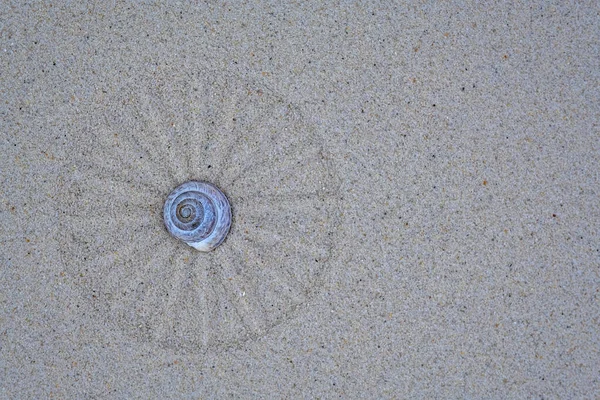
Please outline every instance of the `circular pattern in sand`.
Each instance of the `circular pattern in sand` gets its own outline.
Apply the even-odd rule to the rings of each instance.
[[[289,318],[295,309],[318,290],[322,276],[331,260],[339,215],[337,190],[339,181],[325,141],[305,119],[300,108],[288,103],[265,88],[248,82],[202,71],[191,75],[180,72],[139,78],[113,93],[99,93],[80,108],[82,118],[70,135],[72,157],[67,164],[62,181],[60,205],[60,249],[64,264],[80,294],[107,323],[114,324],[135,339],[179,350],[198,351],[211,347],[233,346],[266,333],[271,328]],[[233,217],[231,230],[224,243],[211,253],[201,253],[169,236],[162,221],[162,205],[173,187],[191,179],[209,181],[221,188],[231,202]]]

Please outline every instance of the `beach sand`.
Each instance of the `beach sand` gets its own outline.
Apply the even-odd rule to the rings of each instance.
[[[203,4],[110,2],[77,4],[73,2],[0,5],[0,179],[0,398],[599,398],[600,176],[598,5],[593,2],[468,5],[461,3],[250,3]],[[233,224],[225,242],[212,253],[200,253],[171,237],[163,226],[162,206],[171,189],[191,179],[213,182],[226,194],[232,206]]]

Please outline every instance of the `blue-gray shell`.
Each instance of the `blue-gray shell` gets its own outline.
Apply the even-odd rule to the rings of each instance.
[[[174,237],[203,252],[209,252],[221,244],[229,232],[231,221],[231,210],[229,202],[224,194],[215,186],[207,182],[195,181],[189,181],[175,188],[166,199],[163,210],[164,223],[168,232]]]

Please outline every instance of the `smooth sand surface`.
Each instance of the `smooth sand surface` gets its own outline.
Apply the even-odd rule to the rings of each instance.
[[[599,7],[597,1],[476,4],[423,2],[261,3],[215,3],[59,2],[0,4],[0,398],[600,398],[600,258]],[[232,202],[233,222],[229,237],[214,252],[202,254],[169,236],[162,223],[162,205],[170,190],[190,179],[206,180],[219,186]]]

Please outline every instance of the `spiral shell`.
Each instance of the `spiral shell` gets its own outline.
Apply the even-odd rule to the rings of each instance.
[[[203,253],[211,251],[221,244],[229,231],[231,223],[231,212],[230,205],[225,195],[215,186],[207,182],[191,181],[179,186],[171,192],[165,202],[163,210],[164,225],[171,235]]]

